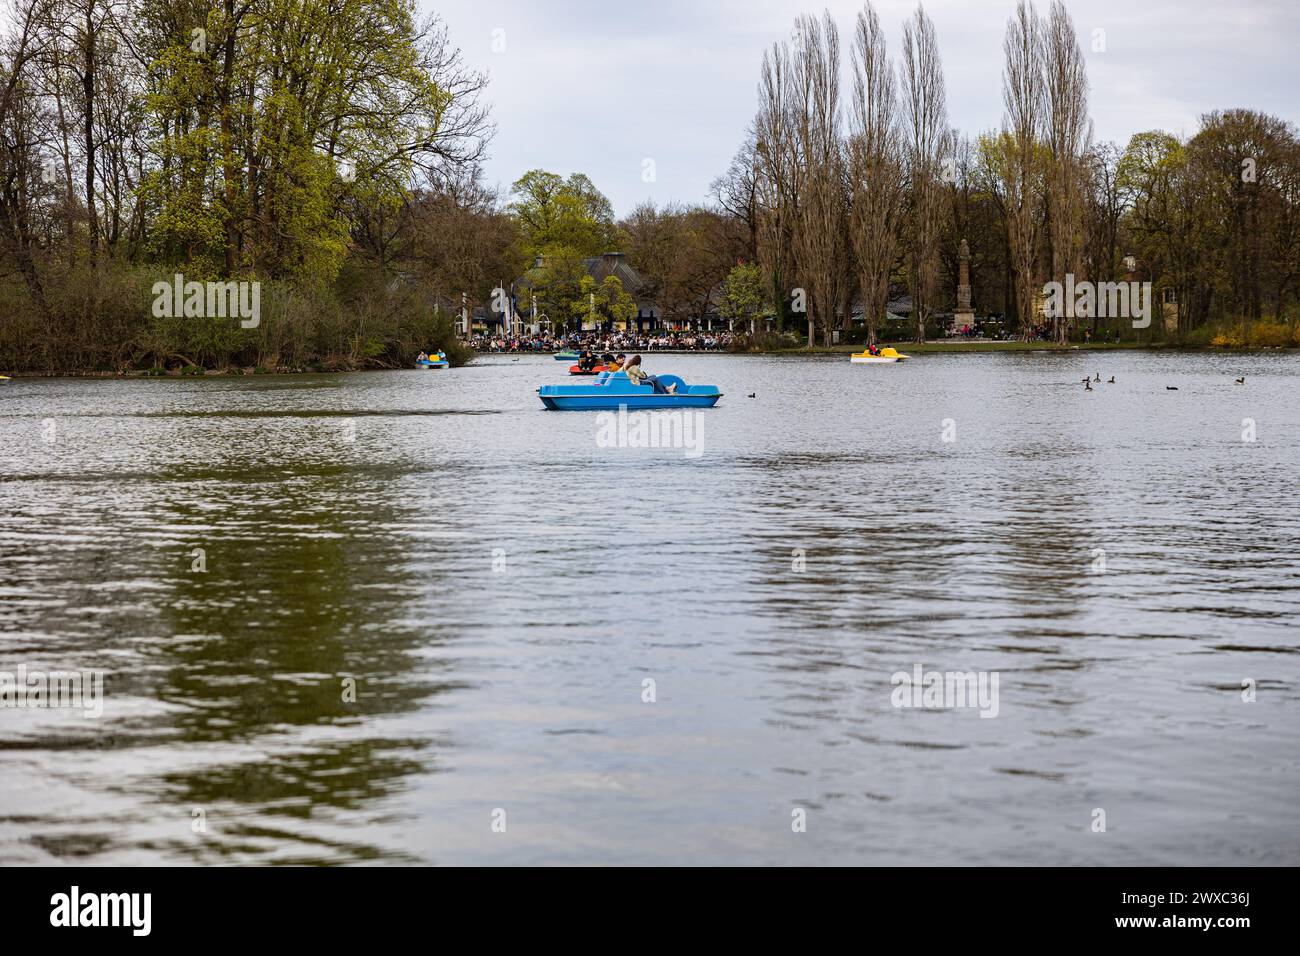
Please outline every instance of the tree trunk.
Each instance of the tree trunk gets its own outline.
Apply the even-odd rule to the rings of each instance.
[[[83,72],[84,112],[85,194],[88,217],[88,260],[92,270],[96,266],[98,246],[98,219],[95,195],[95,175],[96,147],[94,134],[95,78],[96,63],[95,52],[95,31],[93,17],[94,6],[92,0],[86,0]]]
[[[237,229],[235,219],[236,190],[235,185],[236,172],[234,162],[230,114],[237,25],[234,16],[234,0],[225,0],[225,24],[227,32],[223,44],[223,60],[219,107],[225,206],[225,247],[224,252],[226,277],[235,276],[237,268],[236,246],[237,242]]]

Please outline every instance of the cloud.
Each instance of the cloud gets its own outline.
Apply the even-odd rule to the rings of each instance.
[[[725,171],[756,109],[758,72],[764,48],[788,37],[793,18],[800,12],[820,13],[823,2],[800,4],[779,0],[702,0],[620,4],[580,0],[441,0],[432,7],[420,0],[423,10],[435,9],[447,22],[468,63],[490,73],[489,97],[499,130],[487,168],[488,176],[506,186],[529,168],[586,172],[623,215],[641,200],[696,202],[706,200],[710,181]],[[1096,138],[1124,144],[1133,133],[1157,127],[1185,135],[1195,131],[1199,115],[1216,108],[1250,107],[1300,123],[1300,70],[1294,52],[1300,45],[1300,6],[1284,0],[1243,0],[1234,4],[1192,0],[1078,0],[1067,2],[1087,57]],[[997,125],[1001,116],[1002,38],[1014,1],[930,0],[925,7],[934,21],[944,61],[951,123],[971,135]],[[895,56],[901,46],[901,26],[915,4],[892,0],[875,4]],[[860,4],[842,0],[827,4],[840,27],[846,94],[852,23]],[[655,161],[656,182],[642,181],[643,159]],[[1105,52],[1091,50],[1093,30],[1105,30]],[[493,30],[504,30],[505,52],[492,52]]]

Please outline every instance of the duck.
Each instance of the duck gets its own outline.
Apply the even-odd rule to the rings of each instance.
[[[1108,381],[1109,384],[1115,384],[1116,380],[1114,375],[1112,375]]]
[[[1172,386],[1166,386],[1166,390],[1178,390],[1178,387]]]
[[[1245,376],[1237,379],[1236,378],[1235,383],[1242,386],[1245,382]]]
[[[1099,373],[1095,373],[1095,376],[1094,381],[1098,383],[1102,382],[1101,381],[1101,378]]]
[[[756,393],[751,393],[746,396],[749,398],[756,398]]]
[[[1090,379],[1084,379],[1085,391],[1092,391]]]

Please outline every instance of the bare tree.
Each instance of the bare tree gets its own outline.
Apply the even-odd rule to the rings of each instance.
[[[119,136],[121,130],[104,128],[102,122],[104,91],[108,79],[107,75],[116,47],[114,37],[122,32],[119,16],[119,0],[52,0],[42,29],[48,34],[46,65],[51,73],[48,86],[59,91],[58,109],[63,145],[68,143],[72,118],[65,113],[63,97],[64,71],[75,93],[71,99],[75,103],[76,141],[81,168],[82,202],[86,219],[86,259],[91,268],[96,267],[102,238],[97,177],[100,167],[98,151],[102,141]]]
[[[1048,180],[1048,201],[1052,279],[1063,281],[1065,273],[1080,273],[1083,246],[1081,160],[1087,149],[1091,131],[1088,116],[1088,83],[1085,63],[1072,20],[1061,0],[1053,0],[1045,32],[1044,65],[1046,76],[1047,131],[1052,160]],[[1063,314],[1053,317],[1055,339],[1063,345],[1068,339],[1071,321]]]
[[[934,28],[922,5],[918,6],[913,16],[903,27],[903,98],[908,140],[907,153],[912,209],[911,291],[916,322],[916,342],[924,341],[926,322],[932,308],[937,286],[939,234],[943,210],[943,161],[951,143],[947,122],[945,82]]]
[[[1117,277],[1119,253],[1119,224],[1125,209],[1124,196],[1119,187],[1118,169],[1121,153],[1113,143],[1102,143],[1092,147],[1082,158],[1083,192],[1082,214],[1084,227],[1083,262],[1091,281],[1116,281]],[[1094,333],[1097,327],[1095,316],[1089,324]]]
[[[799,167],[801,204],[795,232],[800,277],[806,293],[809,349],[815,345],[816,328],[820,324],[828,341],[847,287],[843,160],[839,124],[839,43],[837,26],[827,10],[820,21],[806,14],[797,19],[797,37],[792,60],[797,94],[795,132],[803,162]]]
[[[15,0],[7,18],[6,30],[0,43],[0,239],[7,257],[13,261],[22,277],[42,318],[48,324],[51,318],[48,302],[36,262],[37,238],[34,232],[34,197],[44,187],[40,150],[41,107],[38,96],[39,85],[33,67],[43,52],[47,39],[39,28],[46,17],[47,0]]]
[[[764,55],[759,84],[760,106],[754,122],[754,166],[756,241],[758,259],[771,286],[773,303],[778,307],[778,327],[784,329],[785,304],[789,298],[788,280],[797,272],[792,240],[799,204],[797,168],[799,164],[798,141],[793,131],[791,66],[788,46],[777,42]]]
[[[999,160],[1009,241],[1016,286],[1016,300],[1022,334],[1027,336],[1034,323],[1036,307],[1034,260],[1042,198],[1039,151],[1045,97],[1043,74],[1042,26],[1036,10],[1027,0],[1020,0],[1015,15],[1009,20],[1004,45],[1003,97],[1005,110]]]
[[[852,200],[852,238],[868,341],[876,342],[879,321],[887,308],[890,272],[896,255],[905,176],[894,74],[876,12],[869,1],[857,15],[853,53],[853,107],[851,113],[849,147]]]
[[[744,227],[746,252],[751,261],[757,261],[758,211],[756,173],[757,161],[755,153],[756,140],[752,127],[747,137],[733,159],[726,173],[712,182],[710,191],[718,207]]]
[[[96,115],[99,197],[102,215],[101,236],[105,252],[112,256],[122,242],[138,242],[143,224],[137,193],[149,153],[145,120],[138,105],[144,86],[135,63],[128,55],[122,33],[115,32],[106,38],[101,50],[102,66]]]

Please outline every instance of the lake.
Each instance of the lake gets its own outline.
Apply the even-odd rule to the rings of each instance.
[[[0,708],[0,862],[123,864],[1291,864],[1300,853],[1300,356],[1126,351],[923,355],[901,365],[851,366],[845,356],[646,355],[646,368],[720,386],[726,397],[691,421],[691,447],[626,447],[598,413],[544,411],[534,389],[568,377],[550,356],[486,356],[453,371],[151,380],[16,380],[0,386],[0,672],[102,671],[102,717],[69,708]],[[894,675],[972,674],[997,700],[928,702]]]

